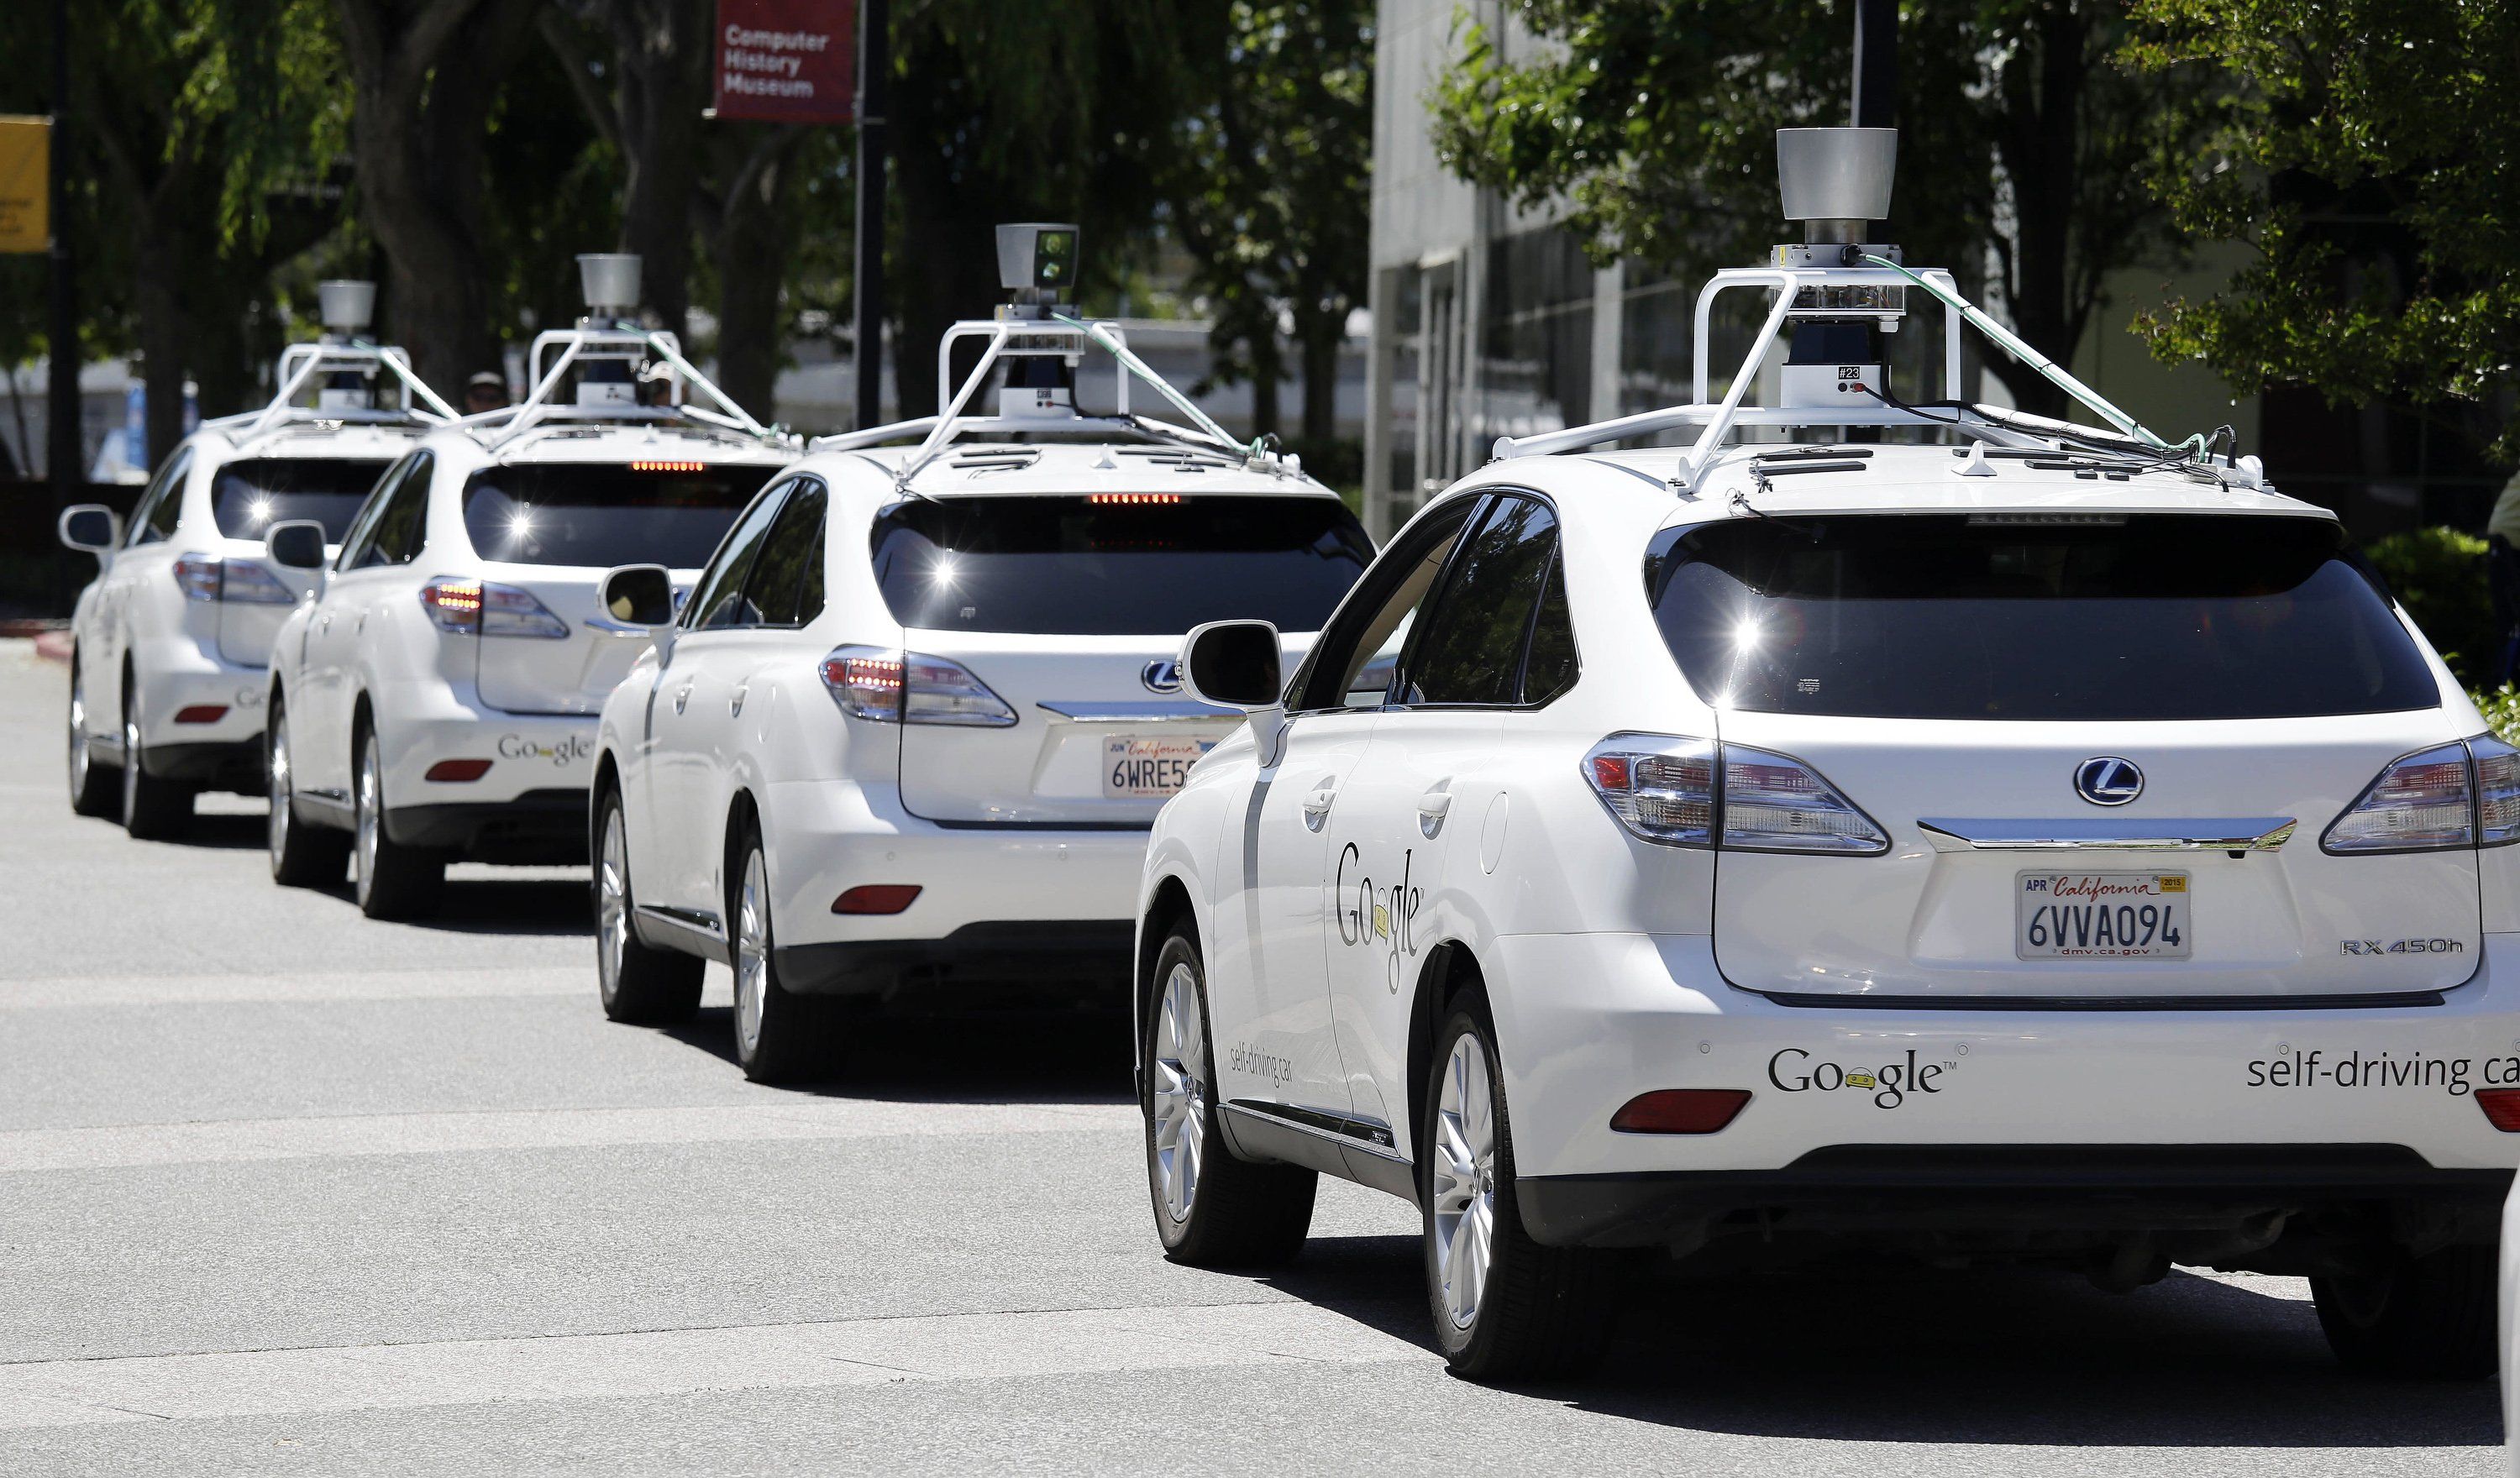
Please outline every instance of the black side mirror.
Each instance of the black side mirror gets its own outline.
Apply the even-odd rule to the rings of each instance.
[[[657,627],[669,624],[675,616],[674,595],[669,571],[658,563],[618,566],[605,575],[600,596],[608,615],[616,621],[635,626]]]
[[[325,531],[321,523],[310,519],[284,520],[271,526],[266,532],[266,553],[272,563],[285,568],[310,572],[322,569],[327,560]]]
[[[119,520],[110,509],[102,505],[89,504],[67,508],[60,516],[57,532],[61,542],[71,549],[102,556],[112,551],[117,543],[120,530]]]
[[[1256,620],[1230,620],[1207,623],[1192,630],[1186,639],[1182,661],[1184,685],[1192,695],[1211,704],[1250,711],[1269,708],[1279,704],[1282,684],[1280,634],[1271,622]]]

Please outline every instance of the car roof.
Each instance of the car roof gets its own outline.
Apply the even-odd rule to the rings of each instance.
[[[690,460],[703,463],[775,468],[794,460],[794,449],[763,443],[747,435],[693,423],[661,421],[609,422],[557,421],[531,427],[494,446],[475,428],[440,427],[428,434],[426,444],[466,469],[495,465],[555,464],[624,464],[644,460]]]
[[[292,422],[250,436],[234,436],[219,428],[197,430],[186,439],[197,455],[205,457],[215,464],[263,459],[397,459],[419,443],[428,427],[420,423],[314,421]]]
[[[1184,496],[1304,496],[1337,498],[1335,491],[1300,471],[1277,468],[1260,469],[1222,450],[1182,442],[1116,439],[1108,441],[959,441],[919,470],[904,492],[929,498],[1140,493]],[[859,450],[816,452],[798,462],[798,469],[892,491],[900,469],[917,454],[913,446],[889,446]]]

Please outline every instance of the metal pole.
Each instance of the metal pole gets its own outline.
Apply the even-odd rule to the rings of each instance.
[[[1898,82],[1896,22],[1898,0],[1856,0],[1851,110],[1851,124],[1860,127],[1895,127]]]
[[[74,262],[69,236],[69,60],[68,0],[55,0],[52,21],[52,120],[49,139],[50,309],[47,468],[53,487],[57,515],[77,500],[84,474],[78,376],[81,358],[74,286]],[[59,597],[67,602],[70,574],[67,552],[59,552]]]
[[[887,153],[885,133],[889,70],[887,0],[859,0],[857,66],[858,127],[855,157],[854,323],[855,425],[861,429],[878,425],[881,415],[884,211],[884,189]]]

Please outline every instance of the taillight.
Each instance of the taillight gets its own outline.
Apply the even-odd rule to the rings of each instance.
[[[569,627],[528,591],[494,583],[439,577],[421,588],[420,600],[437,626],[449,632],[492,636],[561,639],[569,635]]]
[[[830,911],[835,915],[892,916],[904,912],[923,890],[919,884],[867,884],[849,888],[835,898]]]
[[[197,602],[213,602],[219,600],[222,582],[222,561],[209,556],[198,553],[188,553],[179,557],[173,566],[173,575],[187,600]]]
[[[1015,711],[968,669],[948,659],[893,649],[852,646],[835,649],[819,664],[823,680],[846,712],[873,721],[967,727],[1009,727],[1019,721]]]
[[[226,603],[279,605],[295,605],[299,596],[281,582],[266,566],[252,560],[230,560],[221,561],[218,599]]]
[[[1791,757],[1746,746],[1677,737],[1619,733],[1595,745],[1583,762],[1584,775],[1605,806],[1631,832],[1647,841],[1678,846],[1849,855],[1876,855],[1889,850],[1887,833],[1811,767]]]
[[[2520,750],[2493,736],[2480,736],[2467,741],[2475,763],[2480,846],[2498,846],[2520,841]]]
[[[2520,1089],[2478,1089],[2474,1095],[2475,1100],[2495,1129],[2507,1133],[2520,1132]]]
[[[2471,783],[2471,759],[2466,745],[2452,742],[2403,757],[2389,764],[2357,801],[2333,822],[2321,838],[2321,849],[2332,854],[2382,853],[2463,848],[2475,845],[2476,804]]]
[[[1711,1134],[1728,1127],[1752,1097],[1748,1091],[1726,1089],[1676,1089],[1647,1092],[1631,1099],[1614,1114],[1609,1125],[1614,1132],[1664,1134]]]

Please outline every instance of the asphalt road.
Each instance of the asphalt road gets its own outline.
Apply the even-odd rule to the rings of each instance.
[[[795,1092],[746,1086],[731,1062],[723,971],[695,1026],[674,1033],[608,1025],[596,1004],[582,881],[565,873],[459,869],[446,918],[427,926],[366,923],[345,895],[279,891],[266,879],[259,804],[214,798],[190,843],[146,845],[68,813],[60,777],[65,674],[17,641],[0,645],[0,1473],[802,1472],[1040,1471],[1835,1474],[2481,1474],[2499,1469],[2494,1390],[2349,1380],[2332,1366],[2300,1281],[2184,1275],[2120,1297],[2068,1278],[1852,1271],[1639,1288],[1608,1368],[1585,1383],[1509,1394],[1451,1379],[1424,1342],[1412,1211],[1378,1194],[1326,1182],[1308,1257],[1277,1276],[1221,1276],[1165,1263],[1149,1229],[1123,1031],[1107,1021],[895,1025],[873,1037],[844,1081]]]

